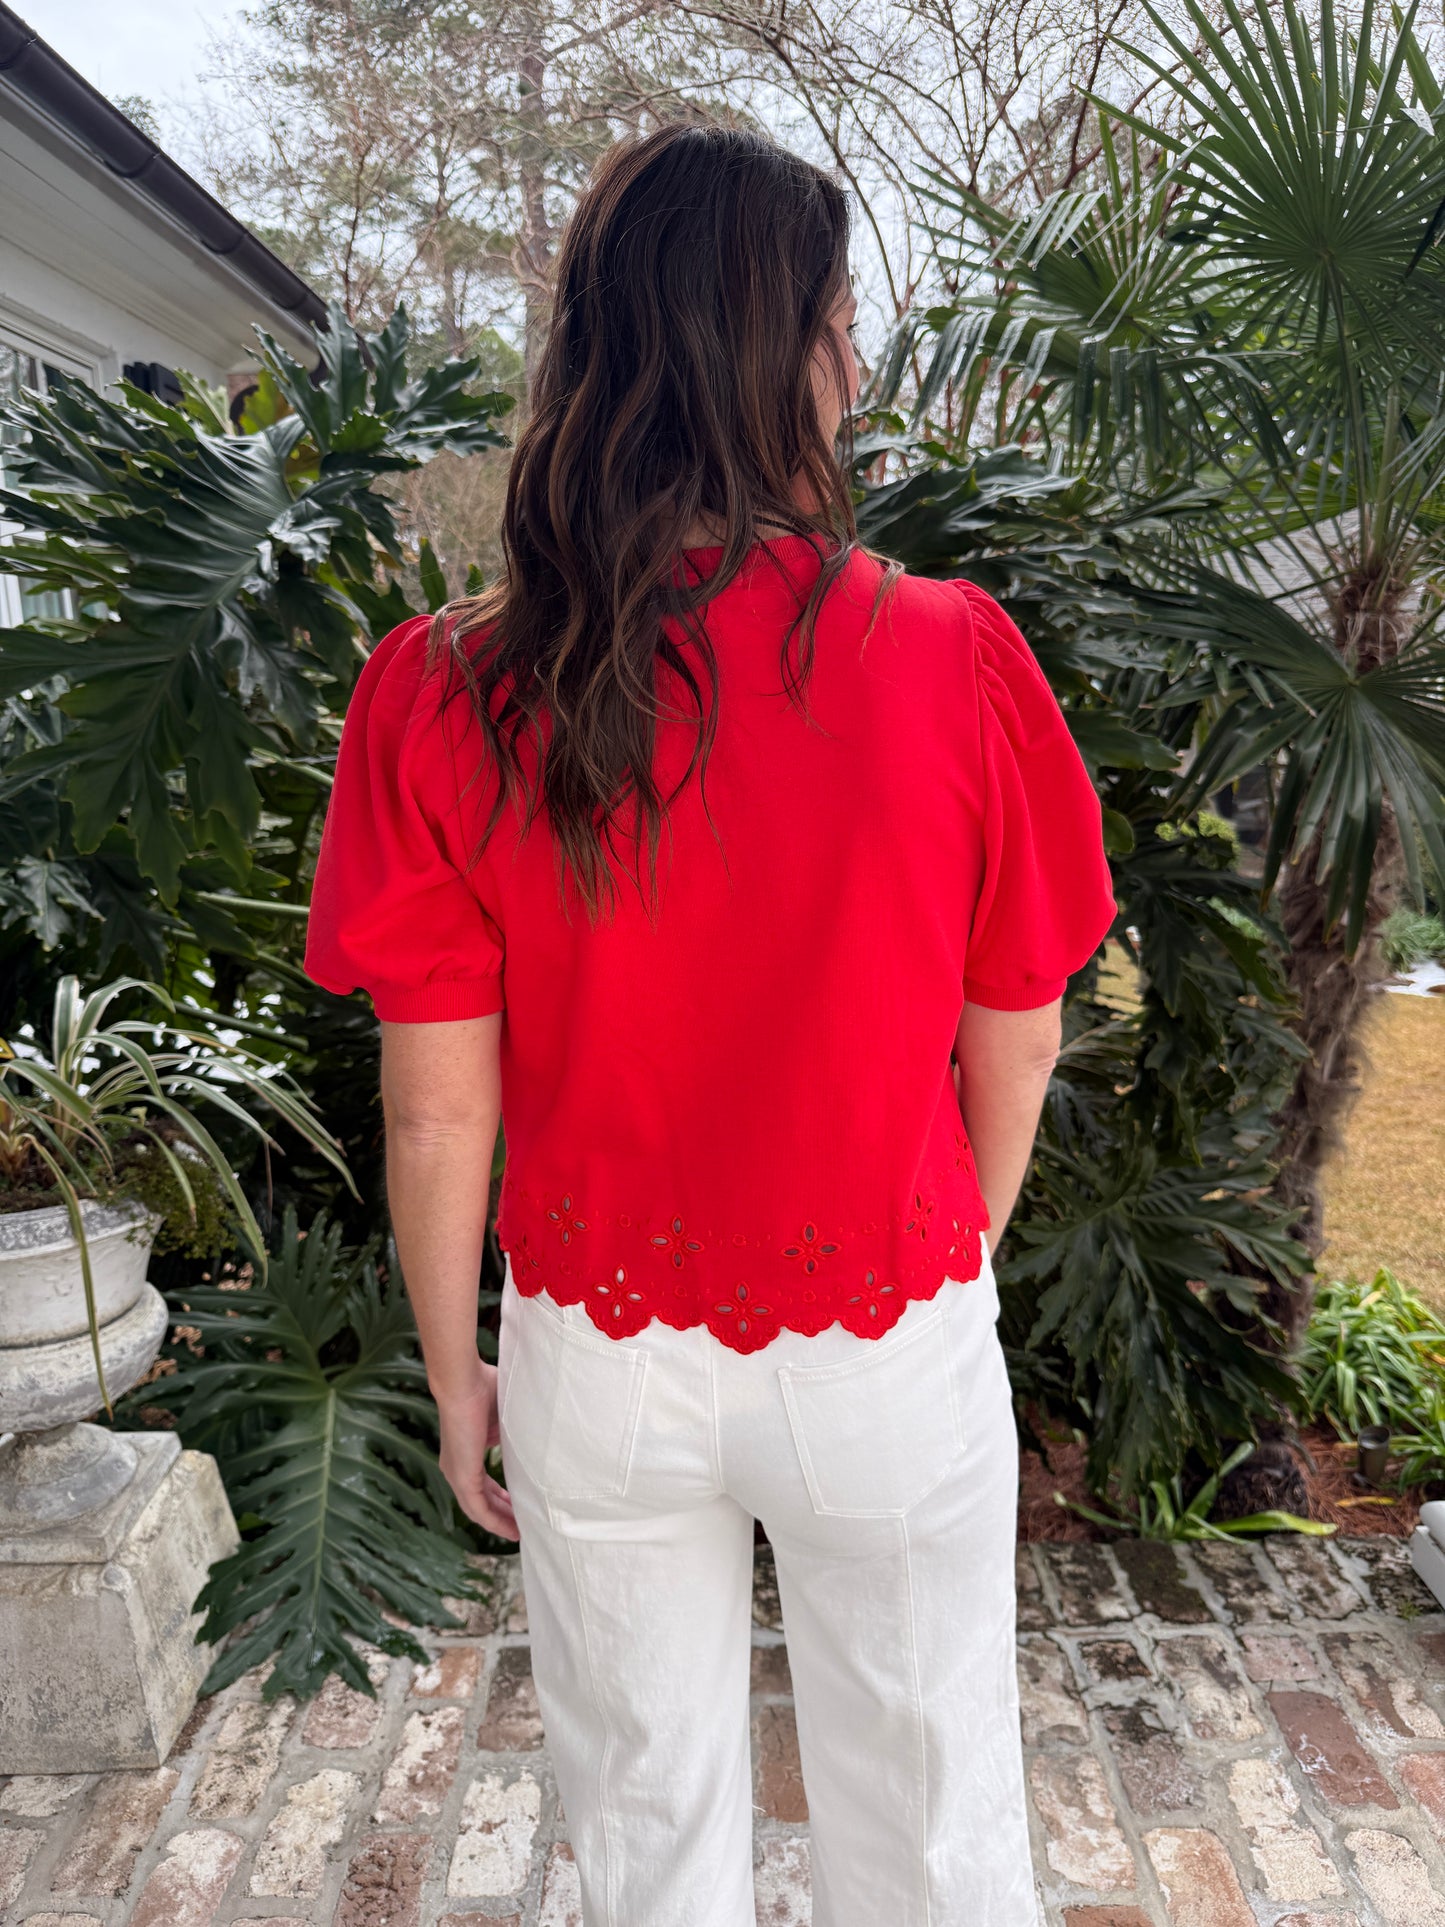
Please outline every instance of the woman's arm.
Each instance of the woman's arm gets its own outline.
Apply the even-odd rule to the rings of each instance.
[[[382,1024],[382,1092],[386,1126],[386,1165],[390,1212],[401,1264],[420,1334],[429,1383],[441,1420],[441,1467],[465,1515],[502,1537],[519,1537],[508,1493],[485,1471],[484,1454],[500,1438],[496,1406],[496,1368],[482,1360],[476,1345],[478,1291],[493,1153],[501,1113],[499,1053],[501,1014],[460,1021]]]
[[[955,1041],[960,1107],[991,1224],[990,1251],[996,1251],[1028,1167],[1047,1086],[1058,1055],[1061,1038],[1061,1000],[1030,1011],[1001,1011],[970,1003],[964,1006]]]

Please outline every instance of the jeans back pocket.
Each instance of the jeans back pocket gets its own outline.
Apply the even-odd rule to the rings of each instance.
[[[648,1359],[645,1352],[580,1327],[547,1303],[517,1294],[505,1333],[511,1344],[499,1417],[504,1463],[514,1455],[545,1497],[562,1501],[623,1497],[626,1491]]]
[[[945,1304],[941,1299],[932,1312],[900,1338],[860,1339],[857,1356],[832,1365],[779,1367],[779,1378],[791,1431],[814,1510],[818,1513],[858,1517],[903,1515],[939,1483],[962,1453],[965,1442],[949,1342]]]

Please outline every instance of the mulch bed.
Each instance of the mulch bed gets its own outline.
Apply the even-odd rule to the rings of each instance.
[[[1335,1524],[1341,1535],[1380,1534],[1407,1538],[1418,1522],[1419,1504],[1439,1491],[1417,1486],[1402,1493],[1365,1487],[1355,1480],[1355,1446],[1341,1443],[1329,1427],[1314,1426],[1302,1433],[1294,1455],[1308,1492],[1308,1517]],[[1102,1541],[1116,1535],[1058,1504],[1053,1494],[1060,1491],[1066,1499],[1094,1505],[1085,1477],[1086,1448],[1069,1432],[1052,1433],[1036,1418],[1035,1427],[1045,1444],[1046,1458],[1034,1450],[1021,1453],[1020,1471],[1019,1539],[1024,1542]]]

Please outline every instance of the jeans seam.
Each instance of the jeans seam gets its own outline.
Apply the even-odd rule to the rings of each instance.
[[[592,1698],[603,1730],[603,1743],[597,1770],[597,1802],[603,1849],[605,1921],[601,1927],[615,1927],[613,1850],[606,1793],[606,1781],[614,1747],[615,1731],[602,1700],[598,1685],[598,1675],[585,1594],[578,1565],[575,1541],[568,1534],[566,1541],[577,1601]]]
[[[908,1623],[908,1646],[918,1744],[919,1828],[920,1885],[923,1903],[923,1927],[931,1927],[932,1919],[928,1849],[928,1798],[926,1732],[923,1698],[918,1661],[917,1621],[908,1519],[905,1515],[900,1518]]]

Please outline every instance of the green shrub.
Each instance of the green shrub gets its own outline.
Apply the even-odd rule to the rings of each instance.
[[[1389,1270],[1381,1268],[1367,1285],[1355,1277],[1333,1283],[1319,1293],[1299,1361],[1302,1406],[1308,1418],[1326,1420],[1344,1438],[1354,1437],[1363,1425],[1386,1425],[1398,1433],[1409,1429],[1440,1395],[1445,1362],[1445,1323]]]
[[[238,433],[205,390],[191,381],[175,408],[126,384],[101,392],[74,378],[0,408],[7,460],[0,509],[18,536],[5,566],[69,600],[73,616],[0,631],[0,1037],[41,1025],[59,976],[94,982],[120,969],[163,986],[177,1005],[201,1006],[299,1080],[343,1145],[361,1196],[346,1200],[324,1160],[291,1134],[278,1172],[238,1127],[217,1123],[216,1139],[264,1226],[277,1196],[307,1222],[321,1206],[345,1213],[348,1237],[383,1229],[376,1023],[365,997],[333,998],[301,973],[311,875],[347,698],[372,642],[414,611],[400,585],[418,580],[431,605],[448,593],[436,556],[406,528],[394,484],[441,453],[454,457],[500,446],[509,396],[480,392],[475,360],[414,367],[402,309],[378,335],[360,335],[337,310],[304,366],[263,336],[259,385]],[[203,1269],[192,1240],[162,1259],[167,1286]]]
[[[367,998],[321,992],[301,971],[310,880],[347,698],[372,642],[413,611],[404,584],[436,606],[449,592],[438,558],[409,529],[393,484],[434,458],[500,447],[508,395],[482,392],[475,360],[415,366],[401,309],[378,335],[362,336],[335,310],[304,366],[263,336],[259,387],[237,433],[216,398],[192,381],[175,408],[124,384],[102,393],[75,379],[0,409],[7,442],[3,515],[19,532],[7,566],[69,597],[72,617],[0,631],[0,1035],[40,1026],[58,977],[93,980],[122,967],[254,1054],[265,1094],[298,1087],[335,1133],[360,1195],[342,1192],[335,1145],[288,1122],[279,1162],[234,1109],[209,1119],[232,1210],[259,1252],[283,1216],[276,1277],[224,1292],[211,1283],[213,1254],[239,1255],[212,1197],[164,1134],[139,1148],[129,1119],[95,1188],[121,1184],[165,1218],[152,1275],[202,1349],[173,1341],[174,1374],[126,1402],[171,1408],[185,1440],[216,1452],[246,1541],[216,1569],[202,1599],[210,1641],[252,1622],[215,1663],[212,1687],[274,1652],[273,1690],[315,1691],[332,1669],[369,1691],[353,1639],[419,1653],[382,1611],[420,1622],[445,1618],[440,1599],[466,1591],[466,1559],[440,1470],[413,1322],[394,1265],[377,1272],[384,1205],[377,1026]]]
[[[997,1262],[1004,1304],[1000,1328],[1016,1396],[1041,1402],[1088,1437],[1090,1487],[1128,1505],[1213,1468],[1290,1404],[1295,1390],[1268,1327],[1269,1298],[1286,1296],[1307,1260],[1291,1236],[1291,1214],[1269,1197],[1275,1116],[1306,1050],[1289,1028],[1279,929],[1260,908],[1258,884],[1239,874],[1235,829],[1179,793],[1179,772],[1218,698],[1214,666],[1154,634],[1142,570],[1153,555],[1111,529],[1107,500],[1015,449],[946,451],[934,442],[913,451],[917,472],[863,491],[857,512],[864,537],[922,574],[969,578],[999,598],[1023,630],[1049,678],[1099,792],[1119,914],[1115,930],[1137,972],[1138,993],[1126,1011],[1110,1004],[1093,961],[1068,986],[1064,1040],[1029,1177]]]
[[[437,1463],[436,1423],[410,1309],[393,1253],[382,1275],[375,1240],[359,1250],[343,1246],[341,1229],[319,1216],[304,1234],[288,1209],[263,1283],[188,1288],[175,1309],[189,1331],[168,1348],[176,1372],[143,1394],[172,1411],[185,1444],[214,1453],[245,1536],[238,1551],[215,1565],[196,1605],[206,1615],[199,1637],[223,1646],[203,1689],[212,1692],[274,1655],[265,1695],[315,1693],[333,1670],[361,1691],[373,1690],[355,1639],[424,1661],[419,1641],[383,1616],[388,1610],[414,1624],[456,1626],[444,1599],[473,1595],[465,1542],[456,1529],[452,1497]]]
[[[1064,1494],[1055,1492],[1056,1503],[1096,1523],[1145,1539],[1176,1543],[1236,1538],[1278,1531],[1291,1531],[1309,1536],[1331,1536],[1336,1530],[1334,1525],[1306,1519],[1284,1510],[1271,1509],[1220,1522],[1209,1517],[1225,1477],[1247,1459],[1256,1448],[1245,1441],[1203,1482],[1190,1501],[1185,1500],[1182,1477],[1177,1474],[1167,1481],[1155,1481],[1139,1495],[1133,1508],[1105,1511],[1065,1499]]]
[[[1404,1427],[1393,1436],[1393,1451],[1400,1456],[1399,1482],[1406,1487],[1438,1480],[1445,1476],[1445,1379],[1436,1376],[1428,1386],[1418,1406],[1410,1413]]]
[[[1392,971],[1402,972],[1410,970],[1426,961],[1445,958],[1445,923],[1439,915],[1428,914],[1403,905],[1392,913],[1381,926],[1380,939],[1384,960]]]

